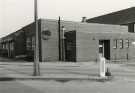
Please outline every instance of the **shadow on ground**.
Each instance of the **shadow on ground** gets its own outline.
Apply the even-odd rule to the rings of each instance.
[[[14,78],[6,77],[2,77],[1,76],[0,81],[11,81],[16,80]]]

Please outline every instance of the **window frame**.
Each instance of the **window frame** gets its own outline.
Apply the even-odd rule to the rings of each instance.
[[[113,42],[113,48],[116,49],[117,49],[117,39],[114,39]]]
[[[123,39],[120,39],[119,42],[119,48],[122,49],[124,48],[123,43]]]
[[[128,48],[129,48],[129,43],[130,43],[129,39],[126,39],[125,42],[125,47]]]

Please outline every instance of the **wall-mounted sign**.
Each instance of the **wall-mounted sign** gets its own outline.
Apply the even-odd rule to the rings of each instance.
[[[46,30],[42,31],[41,35],[42,33],[42,39],[47,40],[49,39],[51,35],[51,31],[49,30]]]

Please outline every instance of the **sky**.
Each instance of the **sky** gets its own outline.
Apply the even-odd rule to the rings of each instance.
[[[81,19],[84,15],[85,16],[88,18],[90,18],[98,16],[109,13],[120,10],[135,6],[135,0],[38,0],[38,12],[39,18],[54,19],[58,19],[58,16],[61,16],[62,20],[73,21],[81,21]],[[34,21],[34,4],[33,6],[34,0],[0,0],[0,37],[2,37],[17,30]]]

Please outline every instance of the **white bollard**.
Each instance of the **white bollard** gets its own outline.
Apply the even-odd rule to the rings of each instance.
[[[100,58],[100,63],[99,61],[100,68],[99,66],[100,70],[99,68],[100,72],[99,70],[100,74],[100,77],[105,77],[105,58],[102,56],[98,57]]]

